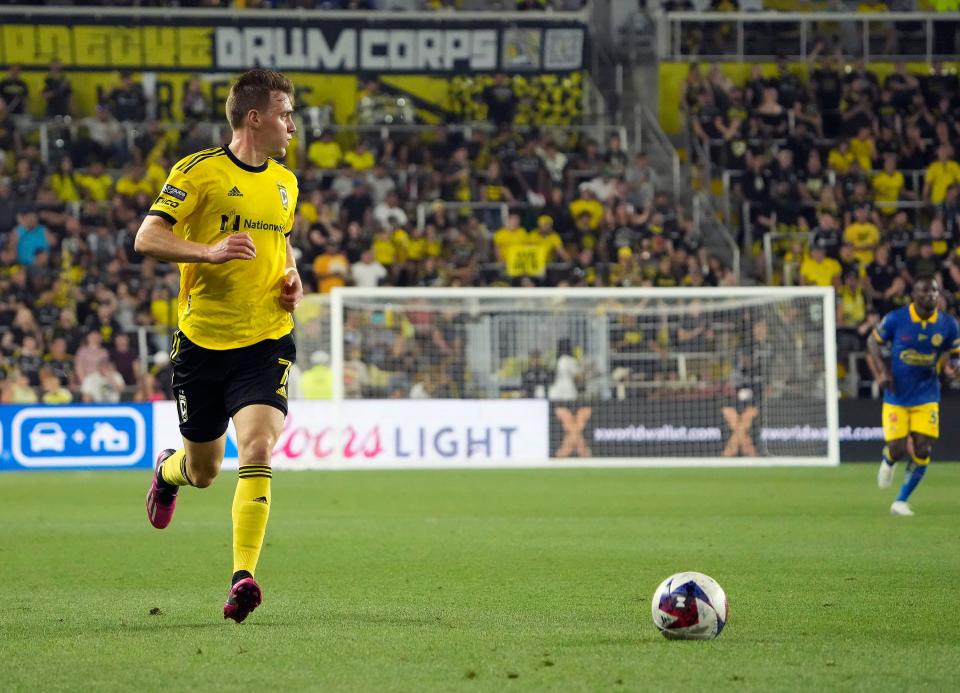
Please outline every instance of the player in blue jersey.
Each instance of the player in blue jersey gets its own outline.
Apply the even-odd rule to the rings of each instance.
[[[868,341],[869,362],[879,385],[885,389],[882,414],[885,445],[877,480],[879,488],[889,488],[892,482],[895,462],[910,456],[902,487],[890,510],[892,515],[909,516],[914,514],[907,501],[927,470],[934,441],[939,437],[940,369],[952,378],[957,376],[956,363],[942,356],[956,357],[960,352],[960,334],[956,320],[938,309],[940,290],[936,279],[924,277],[915,282],[911,295],[912,303],[887,314]],[[890,361],[888,366],[881,350],[882,345],[889,345]]]

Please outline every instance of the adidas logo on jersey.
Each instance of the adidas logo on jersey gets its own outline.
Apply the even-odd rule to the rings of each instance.
[[[227,196],[237,196],[242,197],[243,193],[235,186],[233,186],[229,192],[228,191]]]

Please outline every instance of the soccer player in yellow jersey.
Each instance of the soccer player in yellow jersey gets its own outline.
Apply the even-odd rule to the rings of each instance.
[[[147,500],[148,519],[160,530],[170,524],[180,486],[208,487],[218,474],[223,459],[228,421],[231,417],[236,427],[240,469],[233,505],[233,576],[223,616],[241,623],[262,601],[262,590],[253,577],[264,539],[271,501],[271,454],[282,430],[287,409],[287,380],[296,357],[291,314],[304,295],[289,239],[299,190],[295,175],[270,157],[282,157],[296,128],[292,120],[294,88],[284,75],[265,69],[253,69],[242,75],[232,87],[225,108],[233,135],[229,146],[206,149],[176,163],[138,232],[134,248],[144,255],[179,264],[181,276],[178,304],[179,330],[175,333],[171,355],[174,370],[172,383],[184,447],[164,451],[159,457]]]

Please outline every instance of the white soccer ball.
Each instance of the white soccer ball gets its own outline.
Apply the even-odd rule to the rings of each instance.
[[[652,598],[652,620],[665,637],[673,639],[710,640],[718,636],[726,624],[729,610],[725,592],[713,578],[699,572],[682,572],[670,576],[659,585]]]

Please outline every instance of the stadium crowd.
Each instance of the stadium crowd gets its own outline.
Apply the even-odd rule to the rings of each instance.
[[[901,61],[882,79],[860,60],[847,60],[838,52],[825,53],[823,42],[812,53],[807,71],[780,58],[772,75],[755,66],[744,83],[736,84],[716,66],[692,65],[683,88],[682,107],[687,115],[695,151],[710,162],[718,179],[721,171],[730,171],[734,214],[739,216],[741,239],[757,257],[757,273],[766,270],[761,253],[763,236],[772,234],[776,276],[766,277],[767,281],[836,286],[838,297],[841,354],[863,350],[864,340],[885,312],[909,301],[910,286],[917,276],[936,275],[952,312],[956,312],[960,299],[960,168],[956,155],[960,138],[960,83],[954,67],[935,61],[924,74],[915,74]]]
[[[326,293],[336,285],[463,286],[697,286],[736,283],[730,269],[703,249],[687,211],[664,194],[643,153],[628,153],[618,133],[598,142],[564,130],[515,125],[529,105],[529,82],[497,75],[475,92],[471,115],[489,121],[486,127],[439,126],[427,132],[362,140],[354,132],[307,128],[299,160],[300,198],[292,235],[306,292]],[[15,66],[0,82],[0,308],[2,314],[3,402],[112,401],[122,397],[147,400],[170,396],[166,349],[176,324],[178,280],[175,268],[138,255],[132,250],[136,230],[174,162],[210,144],[210,121],[218,119],[198,80],[187,86],[177,126],[142,120],[148,112],[147,93],[131,75],[125,74],[91,114],[73,113],[69,75],[54,63],[39,94],[31,94]],[[31,98],[43,101],[54,147],[48,161],[42,156],[33,121],[23,115]]]

